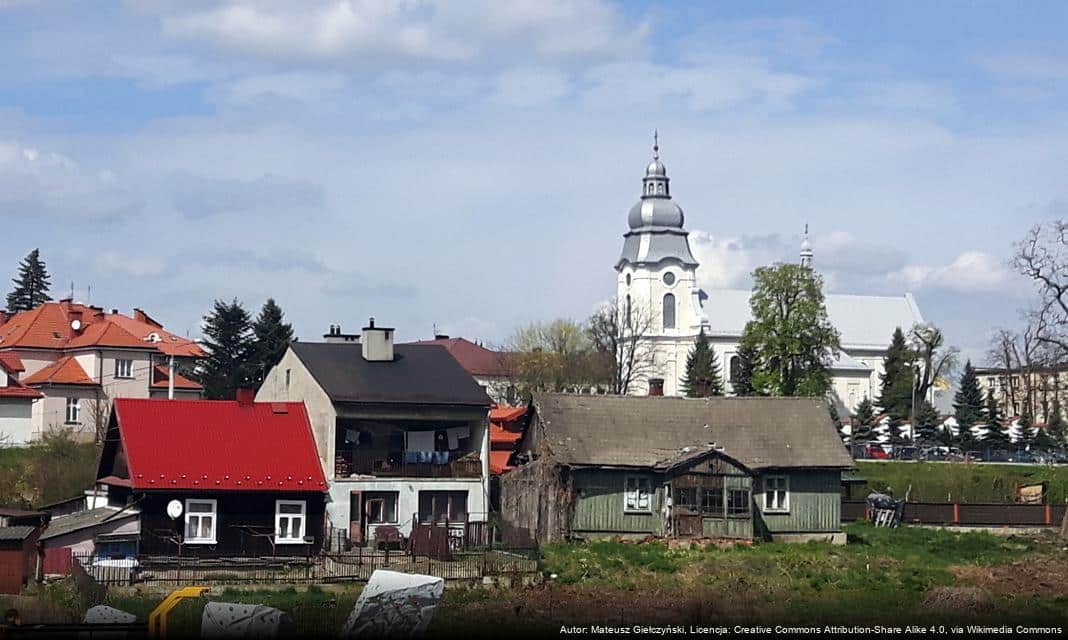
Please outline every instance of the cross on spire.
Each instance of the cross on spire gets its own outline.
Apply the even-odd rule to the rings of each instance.
[[[654,129],[654,146],[653,144],[654,159],[659,159],[658,133],[658,129]]]

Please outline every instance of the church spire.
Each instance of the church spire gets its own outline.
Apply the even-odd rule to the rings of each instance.
[[[805,227],[804,234],[801,245],[800,258],[800,262],[801,266],[812,267],[813,251],[809,236],[809,227],[806,222]]]
[[[669,180],[666,173],[666,168],[660,160],[659,152],[658,131],[654,129],[653,159],[647,166],[645,176],[643,180],[642,198],[655,197],[670,198],[669,185]]]

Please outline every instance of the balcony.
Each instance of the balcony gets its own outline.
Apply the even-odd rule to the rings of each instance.
[[[338,451],[335,461],[335,478],[342,479],[355,475],[391,478],[407,477],[420,478],[480,478],[482,471],[482,465],[478,452],[460,452],[400,451],[388,453],[349,451]]]

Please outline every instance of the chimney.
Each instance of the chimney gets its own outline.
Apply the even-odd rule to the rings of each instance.
[[[324,342],[329,343],[354,343],[359,341],[360,337],[358,334],[348,334],[342,333],[342,327],[339,325],[335,325],[331,324],[329,328],[328,333],[323,335]]]
[[[450,336],[446,334],[442,334],[438,333],[440,334],[435,334],[434,339],[437,340],[447,340],[451,337]]]
[[[649,396],[664,396],[664,380],[661,378],[653,378],[649,380]]]
[[[134,319],[140,322],[152,325],[158,328],[162,328],[163,325],[149,316],[140,308],[134,308]]]
[[[240,387],[236,389],[235,398],[240,407],[250,407],[254,404],[255,392],[252,388],[246,387]]]
[[[10,316],[9,312],[5,309],[0,309],[0,325],[3,325],[8,320]]]
[[[368,326],[363,327],[361,335],[362,355],[365,360],[371,362],[390,362],[394,360],[393,328],[375,327],[375,320],[371,316]]]

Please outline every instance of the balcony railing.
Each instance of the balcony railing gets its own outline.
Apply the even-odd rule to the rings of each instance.
[[[482,465],[477,453],[435,452],[406,452],[394,455],[368,454],[342,451],[335,458],[335,478],[344,478],[354,475],[363,475],[381,477],[471,478],[481,477]],[[424,453],[437,454],[437,456],[415,455]]]

